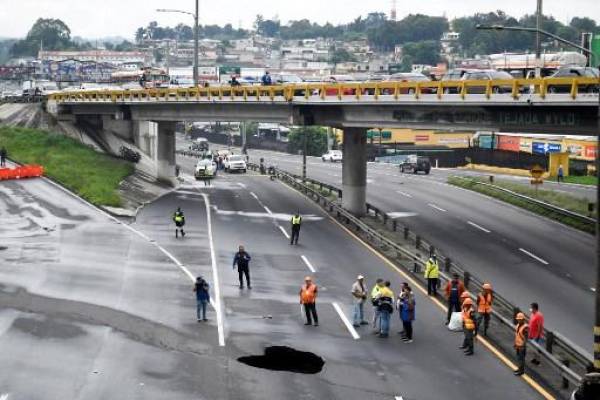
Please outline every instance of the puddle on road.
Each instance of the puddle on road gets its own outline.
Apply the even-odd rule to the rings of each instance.
[[[320,373],[325,363],[322,358],[313,353],[300,351],[294,349],[286,346],[272,346],[265,349],[264,355],[245,356],[238,358],[239,362],[253,367],[277,371],[285,371],[306,374],[315,374]]]

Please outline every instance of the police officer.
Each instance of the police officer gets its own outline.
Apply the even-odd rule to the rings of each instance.
[[[240,289],[244,289],[243,280],[244,276],[245,276],[248,289],[252,289],[250,282],[249,267],[249,263],[252,257],[245,251],[244,246],[240,245],[238,251],[235,255],[233,261],[234,270],[237,264],[239,279],[239,285]]]
[[[299,211],[294,215],[292,216],[291,221],[292,227],[291,232],[291,238],[290,245],[296,244],[297,246],[298,242],[299,236],[302,220],[302,217],[300,216]]]
[[[429,296],[437,296],[437,290],[439,279],[439,266],[436,255],[434,253],[429,259],[426,264],[425,272],[424,275],[427,280],[428,287],[427,291]]]
[[[185,217],[180,207],[178,207],[176,212],[174,213],[173,218],[176,228],[175,230],[176,238],[178,237],[178,233],[180,232],[183,238],[185,236],[185,232],[184,232],[183,228],[185,224]]]

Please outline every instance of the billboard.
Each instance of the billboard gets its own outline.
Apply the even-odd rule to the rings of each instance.
[[[515,136],[498,135],[498,142],[497,149],[518,152],[520,151],[520,137]]]
[[[585,151],[584,153],[586,158],[594,159],[597,155],[597,147],[595,146],[585,146]]]
[[[540,142],[532,142],[532,152],[538,154],[544,154],[556,152],[561,152],[562,147],[560,143]]]

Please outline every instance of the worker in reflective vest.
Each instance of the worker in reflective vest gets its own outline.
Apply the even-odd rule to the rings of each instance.
[[[432,255],[427,262],[426,265],[424,276],[427,280],[428,287],[427,290],[429,296],[437,296],[437,291],[439,279],[439,266],[436,255]]]
[[[185,217],[180,207],[178,207],[176,212],[173,215],[173,222],[175,223],[176,227],[175,231],[176,237],[177,239],[179,231],[181,234],[183,238],[185,235],[183,228],[185,224]]]
[[[474,355],[474,337],[476,334],[476,322],[473,309],[473,302],[471,298],[466,298],[462,304],[462,310],[463,326],[464,340],[462,345],[459,349],[463,349],[466,356]]]
[[[316,301],[318,289],[316,284],[314,284],[311,277],[307,276],[305,279],[305,283],[301,287],[299,295],[300,295],[300,303],[303,305],[306,317],[306,321],[305,325],[311,325],[314,319],[314,326],[318,326],[318,317],[316,309]]]
[[[483,320],[483,332],[484,336],[487,336],[487,331],[488,329],[492,311],[493,296],[492,287],[490,283],[483,283],[483,290],[479,293],[477,298],[478,328],[482,325],[481,323]]]
[[[522,313],[518,313],[515,318],[517,322],[517,325],[515,329],[515,333],[514,346],[518,362],[518,369],[514,371],[514,375],[519,376],[524,374],[526,353],[526,348],[528,332],[528,326],[525,320],[525,315]]]
[[[292,231],[290,245],[296,244],[297,246],[298,242],[299,236],[302,220],[302,218],[299,214],[299,212],[296,213],[296,214],[292,216],[291,222],[292,226],[291,233]]]

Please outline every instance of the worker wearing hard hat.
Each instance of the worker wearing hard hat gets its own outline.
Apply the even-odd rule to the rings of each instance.
[[[473,309],[473,302],[471,298],[465,298],[462,304],[462,310],[463,326],[464,340],[462,346],[459,348],[463,349],[466,356],[470,356],[474,354],[474,338],[477,332],[476,325],[476,321]]]
[[[517,376],[524,375],[526,352],[526,348],[528,333],[528,326],[525,320],[525,315],[520,312],[515,317],[517,324],[515,329],[515,333],[514,346],[518,362],[518,368],[513,372]]]
[[[318,317],[316,307],[316,301],[318,290],[317,284],[315,284],[310,276],[306,276],[304,282],[304,284],[302,285],[299,293],[300,297],[300,302],[304,309],[306,317],[306,321],[305,325],[312,325],[314,319],[314,326],[318,326]]]
[[[483,320],[483,332],[484,336],[487,336],[492,310],[492,305],[494,297],[491,284],[485,282],[482,287],[482,291],[479,293],[477,298],[478,328],[482,325]]]

